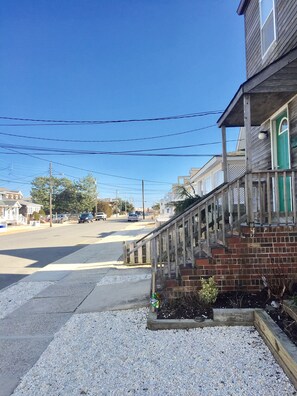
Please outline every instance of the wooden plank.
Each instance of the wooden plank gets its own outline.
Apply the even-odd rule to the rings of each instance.
[[[194,240],[193,231],[194,223],[193,214],[191,214],[188,221],[190,229],[189,236],[190,234],[190,242],[191,254],[191,258],[192,268],[196,267],[195,266],[194,253],[194,249],[193,238]]]
[[[135,252],[133,251],[135,247],[134,241],[133,243],[132,241],[129,245],[130,253],[131,251],[130,256],[130,264],[135,264]]]
[[[128,248],[127,244],[124,240],[123,245],[123,261],[124,263],[128,263],[128,256],[127,252]]]
[[[296,222],[297,221],[296,216],[296,197],[295,193],[296,195],[295,182],[295,173],[293,170],[292,175],[292,192],[293,200],[292,198],[293,204],[293,222]]]
[[[168,277],[171,278],[171,270],[170,255],[170,251],[169,234],[169,229],[167,229],[166,234],[166,247],[167,259],[168,273]]]
[[[151,264],[151,241],[149,241],[151,240],[147,241],[145,247],[146,245],[146,256],[145,263],[150,264]]]
[[[143,264],[143,251],[142,246],[144,245],[140,245],[137,250],[138,254],[138,264]]]
[[[174,225],[175,241],[175,264],[176,278],[178,278],[179,274],[178,268],[179,270],[178,253],[178,242],[179,244],[178,229],[177,223],[176,221]]]
[[[286,300],[284,301],[283,302],[283,307],[284,309],[287,313],[293,319],[297,322],[297,308],[292,301]]]
[[[185,217],[183,217],[182,220],[182,237],[183,253],[183,264],[185,267],[186,263],[186,241],[185,224]]]
[[[270,224],[272,223],[272,219],[271,202],[271,185],[270,181],[271,181],[269,172],[268,174],[267,172],[267,200],[268,220],[268,224]]]
[[[297,386],[297,348],[269,316],[265,311],[261,310],[255,310],[254,319],[254,324],[256,328],[260,334],[274,356],[296,388]]]
[[[222,137],[222,166],[224,181],[224,183],[228,182],[228,177],[227,170],[228,172],[227,165],[227,157],[226,138],[226,127],[224,126],[221,127]]]

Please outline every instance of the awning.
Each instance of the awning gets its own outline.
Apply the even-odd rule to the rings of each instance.
[[[217,122],[219,127],[235,127],[244,126],[243,98],[245,94],[250,94],[251,112],[251,126],[259,126],[281,107],[284,105],[297,94],[297,47],[288,53],[269,65],[261,71],[242,84],[224,112]]]

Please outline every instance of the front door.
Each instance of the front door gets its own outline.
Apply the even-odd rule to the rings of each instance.
[[[290,169],[290,150],[289,137],[288,120],[287,111],[283,111],[275,120],[275,130],[274,132],[276,149],[275,150],[275,168],[279,170],[285,170]],[[281,212],[285,211],[287,205],[287,211],[292,211],[291,185],[291,180],[289,176],[287,176],[285,182],[283,176],[280,176],[278,181],[279,195],[279,209]],[[287,204],[285,206],[285,199]]]

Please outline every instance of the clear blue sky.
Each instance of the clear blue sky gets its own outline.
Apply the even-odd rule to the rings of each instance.
[[[158,117],[225,109],[238,87],[245,79],[245,62],[243,18],[235,14],[239,1],[210,0],[11,0],[1,2],[0,9],[0,116],[39,119],[70,120],[111,120]],[[101,198],[119,196],[125,199],[133,198],[135,206],[141,206],[141,179],[162,182],[162,183],[145,182],[146,206],[158,201],[170,188],[170,183],[176,183],[178,175],[188,175],[190,167],[201,167],[211,157],[150,157],[103,155],[47,155],[41,160],[20,153],[34,153],[20,148],[10,149],[0,148],[0,186],[20,190],[27,196],[30,192],[30,181],[35,177],[48,175],[49,161],[53,161],[53,173],[58,176],[62,174],[74,181],[91,173],[97,180],[99,194]],[[0,120],[0,132],[42,138],[92,140],[108,140],[140,138],[182,132],[215,124],[219,116],[211,116],[167,121],[98,125],[53,126],[49,125],[19,126],[10,125],[24,122]],[[221,141],[221,132],[216,126],[202,131],[150,140],[104,143],[76,143],[28,139],[0,134],[0,144],[100,151],[124,151],[190,145]],[[193,154],[221,154],[221,145],[206,146],[160,151],[164,153]],[[237,139],[238,130],[228,131],[227,139]],[[84,169],[76,169],[57,164],[55,162]],[[135,180],[113,177],[108,175],[127,177]],[[234,144],[229,144],[229,150],[234,149]]]

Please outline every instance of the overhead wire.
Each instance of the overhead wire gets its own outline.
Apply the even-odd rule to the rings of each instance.
[[[147,182],[150,182],[158,184],[167,184],[171,185],[173,183],[152,180],[146,179],[135,178],[124,176],[115,175],[88,169],[82,168],[72,165],[64,164],[56,161],[50,160],[33,155],[29,153],[23,153],[18,151],[11,148],[7,148],[5,149],[22,155],[23,155],[43,161],[70,168],[80,170],[85,172],[98,174],[110,177],[120,178],[121,179],[132,180],[141,181],[143,180]]]
[[[38,122],[42,125],[50,124],[51,125],[100,125],[105,124],[124,123],[145,122],[162,121],[182,119],[191,118],[201,117],[209,115],[215,115],[220,114],[224,111],[220,110],[213,110],[209,111],[185,114],[159,117],[143,118],[120,119],[114,120],[62,120],[44,119],[26,118],[16,117],[0,116],[0,119],[7,120],[16,121],[35,122],[31,126]],[[25,126],[30,124],[24,124]]]
[[[208,129],[216,126],[215,124],[207,126],[193,129],[180,132],[161,135],[152,136],[136,138],[119,139],[99,140],[93,140],[71,139],[65,139],[53,138],[39,137],[24,135],[9,133],[0,131],[0,135],[23,138],[26,139],[30,139],[46,141],[66,142],[81,143],[108,143],[123,142],[140,141],[157,139],[174,136],[182,135],[195,132],[202,130]]]

